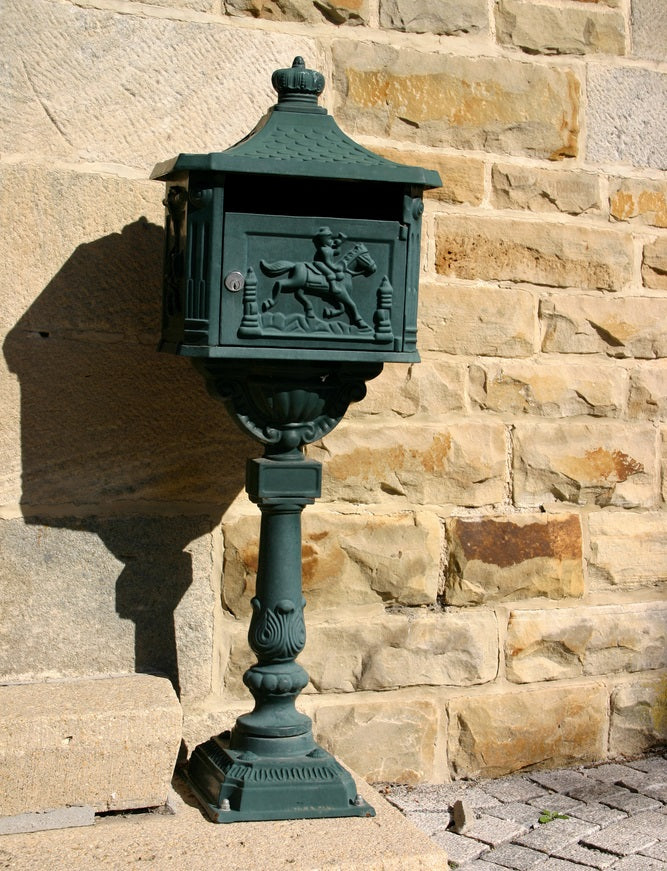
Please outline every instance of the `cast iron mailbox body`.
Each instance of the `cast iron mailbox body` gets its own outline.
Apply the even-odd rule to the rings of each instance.
[[[280,99],[249,136],[225,152],[182,155],[155,168],[152,177],[167,182],[162,350],[191,357],[215,397],[224,401],[237,424],[265,445],[264,458],[248,461],[245,489],[262,512],[257,580],[248,640],[258,660],[243,677],[255,700],[255,710],[238,718],[233,731],[214,737],[194,750],[188,768],[192,787],[212,819],[218,822],[309,817],[373,815],[373,810],[359,796],[350,774],[313,740],[311,719],[295,710],[295,699],[308,682],[307,672],[294,660],[306,644],[301,579],[301,511],[321,494],[321,464],[305,458],[301,448],[327,433],[341,420],[350,402],[363,398],[366,381],[379,374],[385,361],[417,362],[416,331],[422,197],[424,189],[441,184],[437,172],[390,162],[350,140],[317,102],[325,80],[296,57],[291,69],[275,71],[272,80]]]
[[[305,69],[299,57],[290,70],[277,70],[272,79],[280,100],[247,138],[223,153],[184,154],[155,168],[152,177],[167,182],[167,226],[162,349],[189,356],[213,359],[270,359],[288,354],[292,360],[416,361],[416,318],[423,189],[441,184],[437,172],[390,162],[360,146],[344,134],[316,100],[325,83],[320,73]]]

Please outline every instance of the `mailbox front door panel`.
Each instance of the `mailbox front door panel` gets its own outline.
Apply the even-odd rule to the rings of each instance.
[[[270,349],[344,350],[353,348],[357,352],[400,351],[405,319],[406,243],[399,222],[270,215],[230,212],[225,215],[224,228],[220,331],[220,345],[228,347],[258,347]]]

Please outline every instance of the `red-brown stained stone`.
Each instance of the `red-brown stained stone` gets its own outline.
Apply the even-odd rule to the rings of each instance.
[[[493,601],[542,596],[557,598],[583,595],[582,544],[580,521],[576,515],[547,517],[521,515],[510,518],[455,519],[448,524],[450,555],[445,597],[448,604],[465,605]]]

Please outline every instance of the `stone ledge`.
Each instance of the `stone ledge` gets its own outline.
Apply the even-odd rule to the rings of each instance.
[[[143,814],[110,817],[98,821],[93,828],[44,832],[39,835],[9,835],[2,839],[3,857],[14,871],[46,867],[53,871],[104,871],[110,869],[144,867],[161,871],[206,871],[222,866],[228,871],[293,871],[311,871],[334,867],[340,871],[439,871],[448,867],[446,853],[365,783],[353,774],[361,795],[376,809],[376,817],[285,821],[215,825],[204,817],[183,785],[175,782],[184,799],[175,805],[175,815]]]
[[[13,816],[74,806],[90,806],[99,811],[159,806],[165,803],[181,739],[181,709],[171,684],[166,678],[146,675],[129,675],[122,677],[80,680],[69,682],[8,685],[0,687],[0,782],[4,785],[0,799],[0,816]]]

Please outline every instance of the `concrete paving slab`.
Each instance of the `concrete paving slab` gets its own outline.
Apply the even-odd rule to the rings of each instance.
[[[586,847],[580,844],[574,843],[555,851],[556,858],[567,860],[588,867],[603,871],[613,865],[614,862],[618,861],[618,857],[612,854]]]
[[[537,871],[543,864],[545,860],[544,854],[534,850],[515,844],[510,843],[499,846],[486,855],[488,860],[513,871]]]
[[[573,818],[565,819],[557,819],[539,826],[526,834],[515,839],[518,843],[545,853],[552,853],[556,850],[562,848],[571,843],[575,843],[582,838],[596,831],[598,827],[593,824]]]
[[[629,855],[644,850],[659,841],[665,833],[665,816],[656,812],[647,812],[626,819],[589,834],[582,836],[581,840],[585,845],[623,856]]]
[[[221,824],[211,823],[199,809],[182,781],[174,781],[184,800],[177,803],[176,814],[123,814],[98,817],[94,827],[4,836],[0,842],[2,865],[14,871],[35,871],[46,868],[50,871],[110,871],[139,867],[144,871],[204,871],[224,867],[225,871],[309,871],[330,867],[342,871],[441,871],[448,867],[445,851],[418,830],[369,786],[356,777],[360,793],[376,810],[376,817]]]
[[[47,811],[20,814],[0,817],[0,835],[41,831],[55,829],[93,825],[95,820],[95,810],[89,806],[74,806],[54,809]]]

